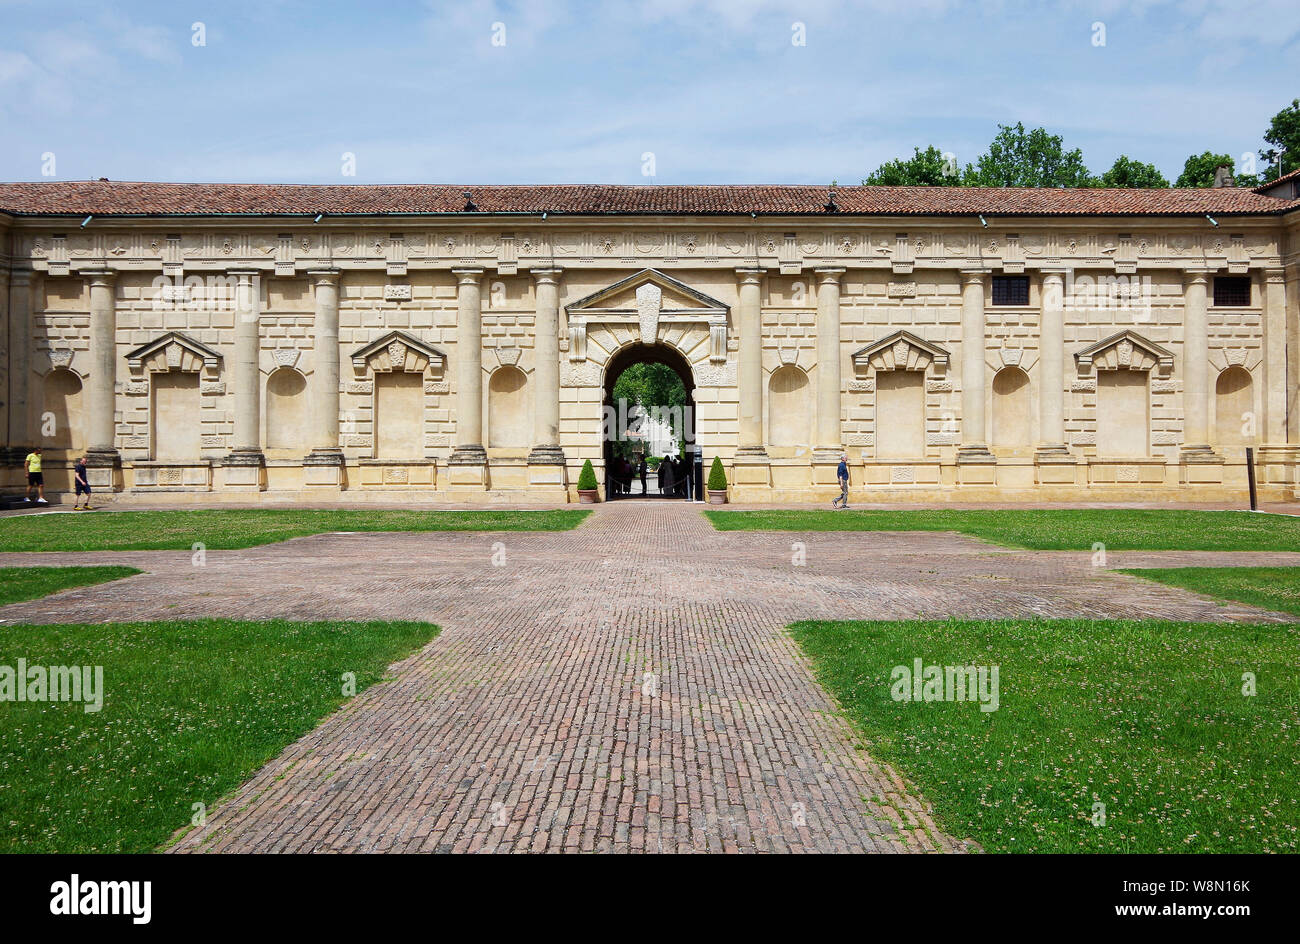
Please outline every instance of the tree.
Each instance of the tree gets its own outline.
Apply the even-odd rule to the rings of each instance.
[[[968,164],[963,175],[963,184],[970,186],[1003,187],[1082,187],[1095,185],[1096,181],[1085,166],[1080,149],[1065,151],[1061,136],[1049,134],[1043,127],[1026,132],[1022,123],[1013,126],[999,125],[999,131],[990,145],[988,152],[979,156],[974,164]]]
[[[674,435],[680,437],[683,431],[680,427],[688,400],[684,383],[675,371],[661,363],[640,362],[631,365],[622,372],[616,380],[613,389],[613,398],[616,405],[619,400],[625,400],[630,404],[638,404],[647,411],[654,407],[682,408],[668,411],[666,415],[670,421]]]
[[[1225,164],[1231,168],[1235,168],[1234,160],[1228,154],[1216,154],[1208,150],[1199,155],[1192,155],[1187,158],[1183,171],[1175,183],[1175,187],[1200,188],[1213,187],[1217,167]],[[1258,185],[1258,178],[1254,175],[1242,175],[1235,178],[1235,185],[1241,187],[1252,187]]]
[[[910,159],[896,159],[883,164],[862,181],[863,185],[904,186],[924,186],[959,185],[960,181],[954,158],[946,158],[936,146],[928,146],[923,153],[920,148],[914,148],[914,156]]]
[[[1104,187],[1131,188],[1169,188],[1169,182],[1154,165],[1133,160],[1124,155],[1120,155],[1109,170],[1101,176],[1100,185]]]
[[[1300,167],[1300,99],[1296,99],[1272,118],[1269,129],[1263,137],[1272,147],[1260,150],[1259,155],[1261,159],[1267,166],[1263,176],[1263,181],[1271,181]]]

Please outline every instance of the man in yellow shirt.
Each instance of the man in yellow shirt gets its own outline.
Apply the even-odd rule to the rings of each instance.
[[[44,497],[44,488],[41,459],[42,448],[37,446],[26,457],[25,463],[28,481],[26,497],[27,502],[32,502],[31,496],[34,487],[37,492],[37,504],[49,504]]]

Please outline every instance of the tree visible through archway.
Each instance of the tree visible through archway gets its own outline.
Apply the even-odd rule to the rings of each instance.
[[[689,459],[683,455],[685,446],[694,442],[694,386],[690,365],[680,353],[665,345],[632,344],[615,353],[606,370],[606,440],[605,445],[607,498],[635,495],[685,494],[680,482],[688,473]],[[660,478],[660,465],[669,457],[675,458],[674,472]],[[639,467],[643,462],[647,468],[643,487]]]
[[[683,432],[682,426],[685,407],[689,402],[685,385],[677,372],[662,363],[639,362],[631,365],[620,374],[614,384],[613,397],[616,404],[621,400],[637,404],[644,415],[650,415],[655,407],[668,408],[662,411],[672,427],[673,434],[680,442]]]

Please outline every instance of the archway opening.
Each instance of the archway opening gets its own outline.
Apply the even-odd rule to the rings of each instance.
[[[699,489],[695,444],[695,385],[689,362],[679,351],[665,344],[633,343],[622,348],[611,357],[605,372],[603,427],[606,499],[698,497]]]

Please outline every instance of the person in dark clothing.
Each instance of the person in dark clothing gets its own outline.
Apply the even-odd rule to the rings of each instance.
[[[91,490],[88,480],[86,460],[83,456],[76,459],[74,466],[74,481],[75,493],[74,510],[82,510],[82,497],[84,493],[84,510],[93,510],[90,504]]]
[[[847,463],[848,458],[847,453],[842,453],[840,459],[837,469],[837,476],[841,489],[841,495],[832,502],[832,507],[841,507],[843,510],[848,508],[849,475]]]
[[[642,488],[642,495],[647,495],[647,476],[648,472],[646,458],[642,456],[638,459],[637,472]]]

